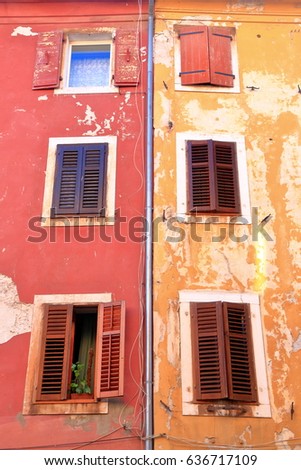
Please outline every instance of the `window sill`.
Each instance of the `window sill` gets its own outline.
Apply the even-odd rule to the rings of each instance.
[[[105,217],[87,216],[83,217],[59,216],[61,217],[54,218],[46,217],[42,217],[41,224],[42,227],[58,227],[63,226],[67,227],[72,226],[92,226],[111,225],[115,225],[115,217]]]
[[[223,87],[211,85],[180,85],[182,84],[176,81],[175,84],[175,91],[180,91],[210,93],[228,93],[236,94],[240,93],[240,89],[239,85],[235,85],[234,87]]]
[[[251,214],[247,213],[239,215],[225,215],[205,213],[197,215],[185,213],[179,213],[179,211],[176,215],[177,222],[182,223],[188,224],[192,223],[205,224],[212,224],[216,225],[221,224],[245,225],[249,225],[252,223],[251,218]]]
[[[114,93],[118,93],[119,89],[118,87],[113,86],[109,86],[107,87],[82,87],[62,88],[56,89],[54,90],[54,94],[59,95],[68,95],[87,94],[99,94]]]
[[[266,417],[271,417],[271,413],[270,406],[266,404],[252,405],[248,403],[241,403],[235,406],[236,407],[227,406],[212,402],[199,404],[187,403],[183,403],[183,407],[182,414],[189,416],[232,417]]]
[[[28,409],[23,409],[23,415],[54,415],[62,414],[60,415],[73,414],[108,414],[108,401],[95,402],[93,399],[87,400],[73,399],[75,400],[67,400],[63,402],[53,402],[33,403],[29,405]]]

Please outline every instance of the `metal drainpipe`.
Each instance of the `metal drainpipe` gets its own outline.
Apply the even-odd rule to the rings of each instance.
[[[147,122],[146,145],[146,228],[147,230],[146,243],[145,277],[146,289],[145,329],[145,390],[146,394],[145,409],[145,450],[153,450],[153,336],[152,277],[153,264],[152,259],[153,229],[153,131],[153,49],[154,27],[154,0],[149,0],[148,27],[148,49],[147,72]]]

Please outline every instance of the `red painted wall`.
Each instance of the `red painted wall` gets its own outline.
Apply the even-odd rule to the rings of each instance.
[[[126,414],[131,409],[133,426],[141,430],[141,412],[143,405],[138,385],[140,381],[138,341],[141,317],[140,304],[141,298],[140,291],[143,281],[143,252],[140,232],[134,233],[134,241],[129,238],[129,220],[144,214],[144,132],[146,101],[146,61],[142,61],[142,80],[137,88],[120,88],[118,93],[87,95],[55,95],[53,90],[32,90],[32,83],[37,35],[13,34],[19,26],[30,27],[32,32],[102,27],[138,27],[142,49],[146,51],[147,23],[137,1],[85,2],[59,2],[5,3],[0,3],[0,39],[2,72],[0,79],[0,176],[1,180],[0,207],[1,218],[0,239],[0,273],[12,279],[17,288],[20,302],[32,305],[35,294],[86,293],[112,292],[115,300],[126,300],[126,326],[125,395],[123,399]],[[42,231],[48,237],[42,242],[37,242],[42,234],[33,230],[33,218],[41,215],[44,189],[48,144],[49,137],[80,137],[91,128],[77,122],[88,105],[97,116],[97,123],[103,123],[114,115],[114,119],[109,130],[102,126],[97,135],[117,135],[117,160],[116,207],[125,218],[120,225],[93,228],[81,227],[79,232],[70,231],[71,242],[65,242],[65,228],[56,229],[51,236],[48,228]],[[114,414],[73,419],[65,416],[22,416],[22,407],[30,332],[13,336],[9,341],[0,341],[1,368],[0,373],[0,389],[6,391],[5,399],[0,400],[0,448],[72,448],[84,441],[84,448],[143,448],[143,444],[134,431],[125,431],[122,427],[123,411],[118,408]],[[99,235],[104,233],[113,240],[106,243]],[[129,91],[131,95],[126,104],[124,93]],[[119,242],[119,228],[124,240]],[[37,100],[42,95],[48,99]],[[80,237],[89,239],[81,242]],[[109,434],[105,439],[100,436]],[[115,429],[119,431],[110,434]]]

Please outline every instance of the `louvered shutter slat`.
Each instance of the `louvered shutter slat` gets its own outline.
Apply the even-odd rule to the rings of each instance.
[[[134,86],[138,85],[140,76],[140,69],[141,67],[139,55],[139,36],[135,30],[117,30],[115,40],[115,61],[114,82],[116,86]]]
[[[47,32],[39,33],[36,51],[36,57],[34,69],[33,85],[33,89],[51,89],[59,86],[60,76],[60,69],[63,37],[63,33],[59,31]]]
[[[192,337],[193,353],[194,375],[194,394],[195,400],[219,399],[227,397],[226,365],[224,355],[224,339],[222,313],[221,304],[213,302],[214,303],[203,303],[191,304],[192,314]]]
[[[215,170],[216,174],[215,178],[217,207],[215,208],[219,212],[223,212],[236,214],[240,214],[240,205],[236,154],[236,147],[234,143],[228,142],[214,142]]]
[[[99,317],[97,337],[97,358],[96,369],[95,396],[99,398],[117,397],[123,395],[124,379],[124,343],[125,321],[125,306],[124,302],[120,302],[109,304],[101,304],[99,308]]]
[[[82,178],[80,202],[79,212],[82,214],[87,214],[104,215],[105,207],[105,183],[106,161],[108,146],[107,144],[100,144],[92,146],[94,145],[85,146],[83,150],[83,174]]]
[[[212,148],[212,141],[188,141],[188,159],[189,189],[188,199],[189,203],[189,212],[202,212],[213,211],[215,207],[214,174]]]
[[[43,352],[41,366],[41,372],[39,377],[37,400],[62,400],[67,398],[67,390],[69,355],[70,345],[71,324],[72,318],[70,306],[59,306],[51,305],[46,307],[46,312],[43,337]]]
[[[224,314],[226,337],[226,349],[229,386],[229,399],[251,402],[256,401],[257,397],[256,388],[255,372],[251,330],[250,313],[248,305],[244,304],[237,304],[225,303],[223,306]]]
[[[234,81],[234,77],[232,68],[231,45],[231,41],[234,34],[234,28],[218,27],[208,27],[209,43],[210,71],[210,83],[214,85],[226,87],[233,87]]]
[[[192,85],[209,83],[210,79],[209,66],[208,35],[207,26],[181,26],[179,29],[181,64],[180,76],[182,85]]]

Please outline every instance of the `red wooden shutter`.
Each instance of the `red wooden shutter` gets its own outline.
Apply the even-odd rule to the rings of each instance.
[[[79,205],[80,189],[82,170],[82,150],[81,146],[75,145],[58,145],[57,150],[56,170],[51,213],[51,217],[54,217],[58,215],[67,215],[78,214],[79,210]]]
[[[33,89],[50,89],[59,87],[60,75],[61,55],[62,49],[63,33],[59,31],[55,31],[53,32],[47,32],[39,33],[36,51],[36,56],[33,80]]]
[[[223,305],[226,351],[228,375],[229,398],[235,400],[249,402],[253,402],[257,400],[256,384],[253,349],[252,338],[250,314],[249,306],[245,304],[225,303]]]
[[[106,161],[108,148],[108,144],[90,144],[83,147],[83,154],[82,177],[80,201],[79,210],[80,214],[96,214],[100,216],[105,216],[105,183]]]
[[[215,161],[215,176],[216,198],[216,211],[222,213],[240,214],[240,206],[239,189],[236,156],[236,147],[235,143],[229,142],[213,142],[213,150]]]
[[[141,65],[139,55],[139,36],[136,30],[117,30],[115,40],[115,59],[114,82],[116,86],[136,86],[139,82]]]
[[[188,204],[190,212],[203,212],[214,211],[216,204],[216,198],[214,172],[213,146],[211,141],[187,141],[188,165],[188,176],[189,180],[188,185]]]
[[[100,304],[98,316],[97,338],[96,361],[95,397],[100,398],[117,397],[123,395],[124,381],[124,352],[125,340],[124,336],[125,332],[125,302],[116,302],[118,303]]]
[[[180,76],[182,85],[192,85],[208,83],[210,82],[209,64],[208,38],[208,28],[205,26],[181,26],[179,29],[181,64]]]
[[[208,303],[191,303],[192,323],[192,342],[193,360],[194,382],[194,396],[195,400],[219,399],[227,397],[227,388],[226,365],[224,354],[224,336],[222,312],[222,306],[220,302]]]
[[[209,27],[209,45],[210,67],[210,83],[214,85],[226,87],[232,87],[234,83],[234,77],[232,69],[231,42],[235,28],[217,27]]]
[[[45,311],[45,315],[43,335],[43,351],[41,359],[41,366],[37,390],[37,400],[63,400],[67,398],[68,383],[69,375],[69,361],[72,315],[72,306],[60,305],[47,305]]]

